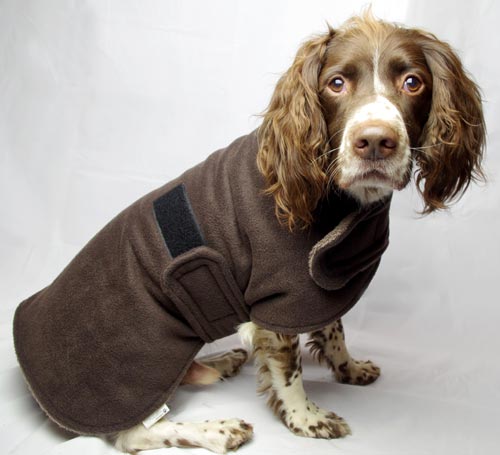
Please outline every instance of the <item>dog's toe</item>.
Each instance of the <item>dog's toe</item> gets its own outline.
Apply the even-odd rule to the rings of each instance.
[[[230,450],[235,450],[250,440],[253,435],[253,426],[240,419],[228,419],[210,422],[210,428],[207,428],[210,444],[206,447],[215,452],[223,454]]]
[[[342,383],[354,385],[367,385],[373,383],[380,375],[380,368],[370,361],[362,361],[353,360],[341,364],[335,374],[337,381]]]
[[[289,429],[297,435],[305,437],[320,438],[330,439],[343,437],[352,433],[346,421],[332,412],[329,412],[318,407],[312,403],[309,403],[306,410],[299,412],[293,410],[290,414],[285,417],[285,423]]]

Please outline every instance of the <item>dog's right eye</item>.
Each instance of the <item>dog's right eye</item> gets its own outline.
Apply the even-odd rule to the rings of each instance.
[[[332,91],[336,93],[340,93],[344,92],[346,88],[346,84],[343,78],[338,76],[335,76],[331,81],[329,85]]]

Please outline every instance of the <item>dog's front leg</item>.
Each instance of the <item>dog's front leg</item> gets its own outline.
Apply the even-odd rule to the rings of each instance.
[[[311,352],[320,362],[324,362],[332,370],[338,382],[358,385],[366,385],[375,381],[380,376],[380,369],[370,361],[359,361],[352,358],[346,348],[344,329],[340,319],[320,330],[310,333],[310,340],[307,344]]]
[[[166,419],[162,419],[147,430],[142,423],[130,429],[113,435],[109,435],[109,439],[114,442],[115,447],[120,451],[131,454],[135,454],[140,451],[172,447],[187,447],[191,448],[198,447],[205,448],[214,452],[224,454],[231,450],[235,450],[250,439],[253,433],[253,427],[240,419],[232,419],[208,421],[196,423],[190,422],[173,422]]]
[[[298,336],[289,336],[275,333],[253,325],[252,339],[255,357],[259,367],[259,392],[268,393],[269,397],[268,403],[274,412],[292,432],[301,436],[319,438],[336,438],[350,434],[350,429],[344,420],[333,413],[321,409],[308,399],[303,387],[300,346]]]

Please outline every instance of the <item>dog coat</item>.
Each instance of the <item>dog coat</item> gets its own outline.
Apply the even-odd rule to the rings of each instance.
[[[286,334],[295,334],[319,329],[339,318],[356,303],[372,279],[388,242],[388,215],[390,199],[361,208],[346,196],[333,194],[318,207],[317,221],[310,229],[291,232],[279,223],[275,215],[273,196],[264,195],[265,182],[256,165],[258,140],[256,131],[237,140],[169,183],[141,198],[109,222],[82,250],[50,285],[21,303],[14,316],[14,342],[20,365],[33,395],[50,418],[63,427],[82,434],[103,434],[127,429],[141,422],[168,400],[181,381],[195,356],[204,344],[234,333],[240,323],[251,321],[267,329]]]

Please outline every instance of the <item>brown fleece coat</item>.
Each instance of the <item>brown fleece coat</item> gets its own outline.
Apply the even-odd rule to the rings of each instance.
[[[15,347],[22,370],[35,398],[50,417],[61,426],[82,434],[102,434],[127,429],[142,421],[170,398],[202,345],[233,333],[239,324],[250,320],[267,329],[288,334],[294,334],[318,329],[340,317],[356,303],[373,276],[388,242],[388,223],[389,199],[360,209],[349,198],[334,195],[317,210],[318,223],[306,231],[290,232],[276,221],[273,198],[263,194],[264,181],[256,166],[257,133],[253,132],[214,154],[176,179],[140,199],[117,216],[96,235],[50,285],[20,304],[14,319]]]

